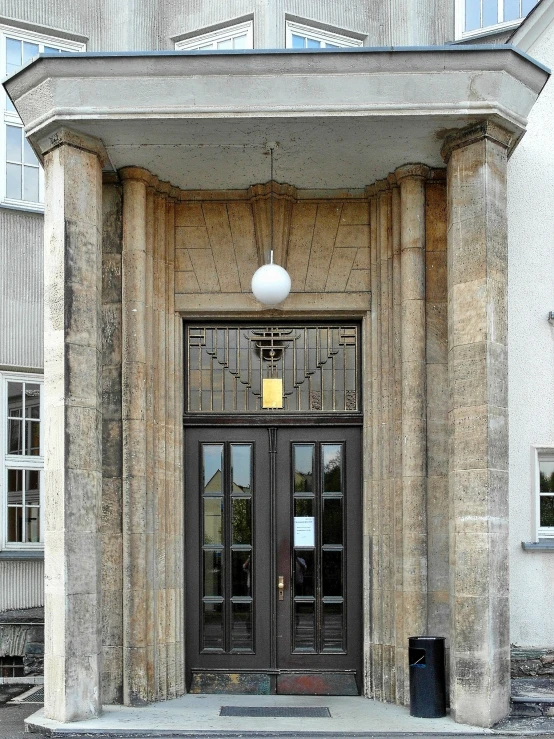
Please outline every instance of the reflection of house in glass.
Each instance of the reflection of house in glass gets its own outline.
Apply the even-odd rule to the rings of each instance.
[[[222,472],[219,468],[205,485],[204,489],[205,493],[222,493]],[[239,494],[243,493],[247,495],[251,494],[251,485],[246,485],[242,486],[233,481],[232,486],[232,494]]]

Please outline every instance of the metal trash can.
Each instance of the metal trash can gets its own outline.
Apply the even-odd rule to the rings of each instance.
[[[445,653],[445,637],[419,636],[417,637],[409,637],[409,669],[410,691],[410,715],[415,717],[432,718],[438,718],[446,715]]]

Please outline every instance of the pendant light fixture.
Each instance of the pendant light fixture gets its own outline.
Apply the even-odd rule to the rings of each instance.
[[[277,145],[273,142],[266,145],[270,152],[271,171],[270,184],[270,263],[264,265],[257,269],[252,278],[251,289],[256,299],[261,303],[270,307],[282,303],[290,293],[291,285],[291,278],[286,270],[273,262],[274,246],[274,221],[273,184],[274,150]]]

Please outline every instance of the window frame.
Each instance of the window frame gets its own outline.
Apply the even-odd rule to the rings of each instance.
[[[480,37],[511,30],[517,28],[527,16],[523,16],[517,19],[506,21],[501,21],[495,24],[488,26],[481,26],[470,31],[465,31],[465,13],[467,0],[456,0],[455,7],[455,40],[465,40]],[[504,0],[497,0],[498,8],[498,17],[503,18],[504,12]]]
[[[44,380],[43,375],[31,373],[7,372],[0,372],[0,407],[1,411],[0,434],[0,493],[1,508],[0,517],[0,552],[14,552],[43,551],[44,547],[44,442]],[[39,542],[8,542],[8,505],[7,494],[9,469],[13,469],[39,471],[40,495],[39,499],[40,515],[40,527]],[[39,455],[23,455],[9,454],[7,449],[8,437],[8,382],[38,384],[40,388],[39,418],[40,422],[40,442]]]
[[[229,25],[219,29],[200,33],[175,42],[175,50],[190,51],[200,50],[211,51],[209,50],[217,51],[217,48],[209,49],[199,49],[199,45],[203,47],[209,44],[215,45],[219,42],[228,40],[243,35],[246,31],[247,39],[247,45],[242,49],[249,50],[254,49],[253,23],[252,19],[235,24]]]
[[[357,38],[336,32],[321,29],[310,25],[287,19],[285,23],[285,45],[287,49],[293,49],[292,42],[292,34],[301,35],[326,44],[328,43],[341,48],[358,48],[363,46],[363,41]]]
[[[532,474],[531,476],[532,484],[534,535],[534,541],[538,542],[545,539],[549,540],[554,539],[554,526],[548,527],[541,527],[540,522],[540,499],[541,495],[540,488],[540,462],[545,461],[554,462],[554,445],[550,446],[532,446]]]
[[[7,197],[7,125],[23,129],[23,124],[16,112],[7,110],[7,93],[3,90],[2,99],[2,125],[0,133],[0,206],[14,209],[44,213],[44,178],[43,169],[39,161],[38,201],[11,198]],[[45,46],[59,48],[61,52],[75,52],[86,51],[86,44],[58,36],[24,29],[6,24],[0,24],[0,71],[3,78],[8,76],[6,61],[6,39],[11,38],[20,41],[39,45],[39,54],[43,52]]]

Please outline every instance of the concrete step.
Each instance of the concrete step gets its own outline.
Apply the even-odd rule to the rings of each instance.
[[[550,717],[554,717],[554,679],[550,678],[516,678],[511,680],[511,715],[521,717],[538,717],[543,716]]]

